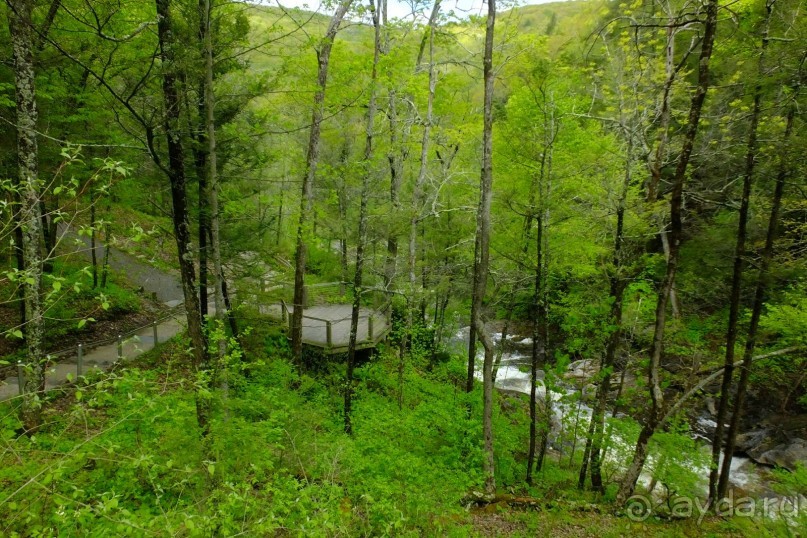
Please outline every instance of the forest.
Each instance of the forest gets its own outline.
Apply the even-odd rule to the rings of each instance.
[[[456,0],[334,0],[300,8],[266,0],[3,0],[0,14],[0,536],[803,536],[807,523],[807,134],[807,6],[800,0],[574,0],[531,5],[492,0],[469,10]]]

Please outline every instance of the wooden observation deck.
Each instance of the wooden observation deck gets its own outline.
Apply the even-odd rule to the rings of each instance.
[[[352,309],[352,298],[345,294],[347,287],[345,283],[329,283],[306,285],[304,295],[302,329],[302,340],[304,345],[314,347],[327,354],[343,353],[348,351],[350,334]],[[378,343],[385,339],[391,328],[390,317],[390,304],[376,293],[366,293],[367,303],[360,307],[357,333],[356,350],[375,348]],[[261,312],[287,325],[290,332],[293,306],[288,306],[286,300],[282,298],[280,300],[261,307]],[[286,296],[291,286],[282,285],[271,289],[276,290],[286,290]]]

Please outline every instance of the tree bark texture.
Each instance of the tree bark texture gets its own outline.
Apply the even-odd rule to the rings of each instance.
[[[660,377],[667,307],[671,290],[675,280],[682,237],[683,190],[688,166],[698,129],[701,113],[709,85],[709,67],[717,25],[718,0],[708,0],[705,5],[705,14],[704,31],[699,60],[697,86],[691,100],[682,148],[678,160],[672,184],[670,204],[671,227],[669,236],[670,250],[665,275],[660,285],[655,313],[654,337],[651,348],[648,374],[651,402],[651,407],[636,445],[632,462],[621,483],[617,496],[617,504],[624,504],[632,494],[648,453],[648,444],[663,414],[664,400]]]
[[[609,278],[610,294],[612,302],[610,314],[611,322],[614,328],[609,336],[605,354],[600,366],[601,380],[597,388],[595,407],[592,411],[587,442],[578,483],[579,488],[584,488],[587,466],[590,465],[592,489],[604,493],[604,487],[601,470],[601,454],[604,432],[604,425],[607,397],[611,387],[611,374],[622,337],[622,322],[623,302],[625,286],[623,270],[624,220],[629,189],[632,181],[631,166],[633,159],[633,139],[630,133],[626,153],[624,179],[617,204],[616,224],[611,274]]]
[[[796,113],[796,107],[794,103],[788,112],[781,161],[775,184],[764,249],[760,263],[748,332],[744,347],[743,362],[740,368],[740,375],[733,401],[733,412],[728,430],[723,462],[717,486],[716,499],[724,498],[727,492],[731,461],[733,455],[750,378],[753,355],[756,344],[757,332],[767,289],[769,268],[772,260],[782,198],[789,170],[787,158],[787,148],[793,129],[794,120]]]
[[[351,323],[349,339],[345,393],[344,416],[344,429],[347,434],[352,434],[351,410],[352,406],[353,380],[353,373],[355,365],[357,335],[361,302],[364,258],[364,252],[367,236],[367,212],[370,183],[373,172],[374,139],[376,104],[376,92],[377,72],[380,50],[380,35],[379,14],[375,7],[374,0],[370,0],[369,4],[374,26],[374,52],[369,95],[365,144],[363,159],[363,178],[360,202],[360,208],[355,272],[353,286],[354,297],[351,314]]]
[[[174,39],[171,22],[170,0],[156,0],[158,19],[157,29],[163,70],[162,79],[162,88],[164,104],[164,128],[166,133],[169,164],[168,171],[171,188],[174,232],[177,246],[179,266],[188,326],[188,334],[191,340],[194,369],[199,370],[207,368],[204,342],[198,298],[196,294],[195,277],[187,203],[186,178],[180,119],[181,111],[174,62]],[[207,405],[197,396],[197,420],[202,431],[206,434],[208,427]]]
[[[7,0],[9,8],[9,24],[14,64],[18,177],[20,212],[19,222],[21,233],[24,274],[23,286],[25,315],[23,330],[25,335],[27,368],[21,417],[26,430],[30,432],[36,431],[41,423],[40,393],[45,389],[45,374],[42,353],[44,330],[43,310],[40,293],[43,264],[40,248],[43,235],[40,207],[40,182],[38,178],[38,146],[36,128],[38,117],[36,98],[33,47],[32,11],[34,6],[33,0]]]
[[[221,256],[219,205],[218,201],[219,185],[217,151],[217,141],[215,123],[215,97],[213,83],[213,46],[212,9],[211,0],[203,0],[200,15],[202,22],[205,65],[204,88],[204,101],[207,150],[208,203],[210,211],[209,219],[210,229],[210,252],[212,256],[214,268],[214,295],[215,317],[223,330],[227,311],[223,298],[223,283],[224,275]],[[222,360],[226,352],[226,340],[223,336],[217,343],[218,358]]]
[[[761,107],[765,54],[768,44],[768,34],[773,4],[768,2],[766,19],[762,34],[762,42],[757,74],[759,78],[756,82],[746,152],[745,166],[736,240],[731,289],[729,303],[730,308],[726,336],[726,348],[723,374],[716,420],[716,427],[712,444],[712,460],[709,481],[709,500],[717,500],[717,487],[719,476],[719,458],[723,443],[725,421],[728,413],[731,386],[733,378],[733,365],[735,361],[735,348],[737,340],[737,328],[739,317],[742,282],[750,196],[757,156],[757,133]]]
[[[310,231],[313,200],[313,186],[316,176],[320,150],[321,124],[323,120],[325,96],[330,56],[334,40],[343,19],[353,0],[343,0],[338,6],[320,43],[317,53],[318,64],[317,83],[317,90],[314,97],[311,126],[308,144],[305,171],[302,184],[301,202],[296,241],[293,310],[291,322],[292,354],[298,365],[302,365],[302,325],[305,289],[304,284],[307,256],[307,237]]]
[[[472,311],[472,325],[477,335],[481,340],[485,349],[483,368],[483,426],[484,448],[483,470],[485,479],[485,491],[492,495],[496,490],[492,422],[493,396],[492,370],[494,357],[494,347],[492,339],[486,332],[482,317],[481,306],[486,293],[489,265],[490,219],[492,196],[492,142],[494,77],[493,64],[493,45],[496,9],[496,0],[488,0],[488,14],[486,26],[483,66],[484,96],[482,158],[480,182],[480,198],[477,215],[476,246],[474,269],[474,287]],[[470,382],[472,384],[472,366],[469,366]]]

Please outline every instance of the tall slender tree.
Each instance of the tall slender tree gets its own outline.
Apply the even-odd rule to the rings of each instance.
[[[807,54],[801,58],[801,66],[794,85],[792,99],[787,115],[779,166],[776,178],[763,253],[760,261],[748,331],[746,337],[739,379],[733,398],[733,412],[731,416],[716,493],[715,499],[723,499],[727,494],[731,468],[731,461],[735,448],[749,384],[759,324],[769,284],[769,271],[774,252],[774,245],[777,237],[782,200],[790,169],[788,160],[790,139],[792,135],[797,106],[797,97],[805,75],[803,69]]]
[[[45,372],[42,352],[44,329],[43,309],[40,295],[43,264],[40,246],[43,236],[40,198],[41,184],[38,177],[37,109],[34,64],[34,36],[32,14],[35,3],[31,0],[6,0],[9,8],[9,24],[14,64],[16,111],[17,157],[18,170],[17,188],[20,201],[19,218],[22,245],[24,305],[24,332],[26,345],[27,367],[22,408],[22,420],[27,431],[32,432],[40,427],[41,419],[40,393],[45,390]]]
[[[493,98],[495,75],[493,68],[493,46],[496,11],[496,0],[488,0],[488,11],[484,44],[483,71],[484,96],[483,115],[482,159],[480,181],[480,197],[477,214],[472,312],[472,327],[482,342],[485,350],[483,369],[483,420],[484,458],[483,463],[486,494],[494,494],[496,487],[495,476],[493,427],[492,422],[493,398],[493,380],[494,344],[491,337],[487,334],[482,317],[482,303],[486,293],[489,270],[489,259],[493,173],[492,152],[493,117]],[[473,383],[473,363],[469,367],[469,382]],[[468,356],[475,355],[475,350],[471,349]]]
[[[664,397],[661,378],[661,361],[663,352],[667,310],[670,294],[677,272],[683,228],[683,196],[687,170],[697,134],[702,110],[710,82],[710,63],[717,27],[718,0],[708,0],[705,4],[705,13],[704,28],[698,67],[697,85],[691,99],[690,108],[682,148],[679,155],[672,183],[670,202],[671,227],[669,236],[670,248],[665,274],[659,288],[655,313],[654,334],[648,367],[648,381],[651,405],[637,440],[632,460],[621,482],[617,496],[617,504],[624,504],[633,493],[637,481],[648,455],[649,442],[664,415]]]
[[[212,4],[211,0],[202,0],[200,16],[203,22],[203,54],[205,62],[204,74],[204,100],[207,153],[207,174],[209,189],[207,193],[210,211],[209,219],[210,227],[210,252],[212,256],[214,268],[214,293],[215,317],[223,328],[228,309],[224,303],[224,288],[223,284],[224,276],[222,265],[220,235],[219,190],[218,162],[216,141],[215,108],[215,98],[213,82],[213,47]],[[217,348],[219,359],[226,353],[226,342],[223,338],[218,341]]]
[[[323,120],[325,96],[330,58],[334,40],[342,22],[350,7],[353,0],[342,0],[331,19],[327,29],[316,50],[318,63],[317,80],[317,89],[314,96],[311,125],[307,150],[305,171],[302,184],[301,204],[297,230],[295,257],[295,273],[293,307],[291,323],[292,353],[298,364],[302,365],[302,327],[305,287],[305,276],[307,257],[307,236],[310,231],[313,200],[313,187],[319,162],[321,126]]]
[[[175,51],[176,43],[172,23],[171,0],[156,0],[158,19],[157,25],[160,54],[163,69],[162,76],[162,89],[164,108],[163,122],[167,140],[168,162],[168,174],[170,182],[173,214],[173,225],[188,326],[188,333],[191,340],[194,368],[199,371],[207,368],[207,362],[198,297],[196,293],[195,274],[193,259],[186,187],[185,158],[181,122],[181,105],[178,89],[178,80],[175,62]],[[198,422],[205,436],[209,429],[208,405],[203,395],[197,393],[196,409]]]
[[[713,501],[717,499],[717,486],[719,475],[719,456],[723,445],[724,427],[729,407],[729,396],[732,383],[737,339],[737,331],[740,309],[740,301],[747,233],[747,225],[751,191],[757,157],[758,142],[757,135],[759,120],[761,113],[762,89],[762,80],[764,76],[765,54],[769,42],[768,35],[774,1],[768,0],[766,4],[766,18],[762,29],[760,54],[758,60],[757,80],[755,85],[746,150],[745,166],[740,204],[729,305],[729,316],[726,334],[726,347],[720,396],[716,418],[716,426],[712,446],[712,460],[709,481],[709,498]]]
[[[362,293],[363,272],[367,234],[368,200],[371,182],[374,172],[373,160],[374,154],[375,121],[376,109],[377,75],[381,44],[379,14],[376,8],[374,0],[369,0],[369,10],[373,21],[374,37],[373,55],[367,113],[367,119],[364,151],[362,161],[362,173],[363,177],[360,198],[360,207],[355,270],[353,284],[353,298],[347,362],[347,369],[345,389],[344,418],[344,428],[346,433],[352,434],[351,411],[352,407],[353,377],[356,355],[356,349]]]

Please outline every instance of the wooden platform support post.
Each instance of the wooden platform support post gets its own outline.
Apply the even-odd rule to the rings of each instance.
[[[77,377],[82,376],[83,372],[83,346],[80,342],[77,347]]]
[[[332,346],[332,322],[330,321],[326,321],[326,338],[327,346],[330,347]]]

